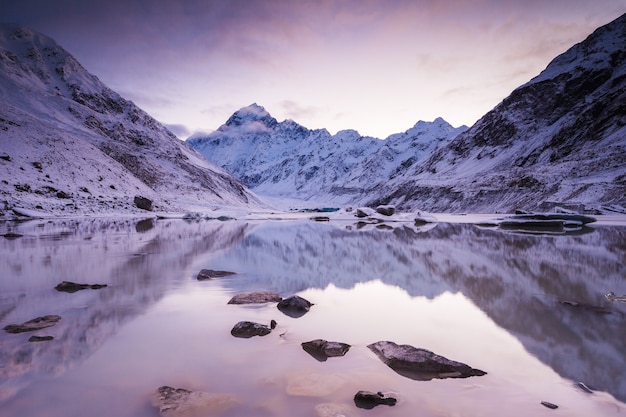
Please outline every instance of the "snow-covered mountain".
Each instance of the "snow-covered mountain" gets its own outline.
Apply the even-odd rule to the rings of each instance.
[[[412,128],[403,133],[392,135],[385,140],[362,136],[354,130],[343,130],[332,136],[326,129],[310,130],[291,120],[279,122],[261,106],[254,104],[236,111],[219,129],[205,137],[190,138],[187,142],[211,161],[230,171],[256,192],[266,195],[338,203],[344,203],[361,198],[365,190],[399,175],[457,135],[467,127],[454,128],[441,118],[431,122],[420,121]]]
[[[626,206],[626,49],[626,14],[598,29],[586,39],[556,58],[539,75],[517,89],[467,131],[436,151],[427,159],[411,168],[402,176],[368,190],[369,204],[394,203],[405,209],[422,208],[434,211],[509,211],[516,208],[547,210],[559,205],[577,209],[596,208],[604,204]]]
[[[9,216],[13,209],[57,214],[101,214],[139,211],[133,201],[137,195],[153,200],[153,210],[186,210],[198,208],[241,207],[261,205],[259,199],[229,173],[208,162],[159,123],[131,102],[124,99],[86,71],[70,54],[48,37],[15,25],[0,23],[0,216]]]

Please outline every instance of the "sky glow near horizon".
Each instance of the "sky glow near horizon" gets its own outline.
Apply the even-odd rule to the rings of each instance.
[[[456,127],[474,123],[518,87],[540,73],[553,58],[584,39],[597,28],[626,13],[626,0],[449,0],[330,0],[308,1],[267,0],[180,0],[93,1],[71,0],[0,0],[0,21],[21,24],[49,36],[74,55],[85,68],[125,98],[130,99],[183,139],[197,132],[210,132],[220,127],[237,109],[256,102],[280,121],[290,118],[308,128],[327,128],[332,134],[343,129],[357,129],[361,134],[381,138],[409,129],[419,120],[431,121],[440,116]]]

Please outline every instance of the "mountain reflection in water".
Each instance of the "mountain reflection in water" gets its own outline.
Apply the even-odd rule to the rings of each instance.
[[[220,280],[219,285],[229,294],[260,290],[277,292],[285,296],[305,291],[323,291],[329,287],[348,290],[372,281],[404,291],[412,298],[439,299],[447,294],[462,294],[501,328],[520,341],[526,350],[567,380],[584,382],[592,390],[605,391],[626,402],[626,382],[622,375],[626,365],[626,303],[606,301],[604,293],[626,294],[626,228],[598,227],[591,233],[572,236],[516,235],[466,224],[441,224],[423,229],[399,226],[391,230],[360,230],[347,224],[325,224],[303,221],[236,222],[164,220],[83,220],[41,221],[0,225],[0,231],[23,234],[21,238],[0,240],[0,325],[19,323],[49,313],[62,315],[60,324],[38,333],[55,336],[54,342],[27,343],[28,335],[0,335],[0,401],[7,400],[32,383],[48,375],[59,375],[81,364],[124,327],[173,292],[192,283],[201,267],[238,272],[237,278]],[[52,289],[61,281],[108,284],[106,290],[87,290],[72,294],[58,293]],[[586,305],[602,307],[607,311],[590,309]],[[579,306],[558,302],[573,301]]]

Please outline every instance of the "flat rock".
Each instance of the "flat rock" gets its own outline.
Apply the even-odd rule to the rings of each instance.
[[[19,333],[34,331],[50,327],[54,325],[61,320],[61,317],[57,315],[45,315],[20,324],[14,324],[8,325],[3,329],[8,333],[16,334]]]
[[[207,280],[224,277],[236,274],[235,272],[215,270],[209,269],[203,269],[198,273],[197,278],[197,280]]]
[[[242,294],[238,294],[232,297],[228,302],[228,304],[258,304],[275,302],[279,302],[283,299],[278,293],[270,292],[252,292],[254,293]]]
[[[158,388],[152,399],[152,404],[159,409],[160,415],[164,417],[192,417],[215,416],[220,414],[234,407],[240,403],[235,396],[227,394],[211,393],[199,391],[195,391],[179,388],[174,388],[167,386],[163,386]]]
[[[353,409],[350,405],[346,404],[330,403],[322,403],[315,406],[315,411],[318,417],[348,417],[355,416]]]
[[[349,344],[338,342],[332,342],[321,339],[317,339],[307,342],[303,342],[301,345],[303,349],[317,360],[322,362],[327,360],[330,357],[337,357],[344,356],[351,347]]]
[[[355,405],[360,408],[367,409],[371,409],[379,405],[395,406],[397,402],[396,398],[390,396],[386,396],[381,392],[376,393],[368,391],[359,391],[355,394],[354,399]]]
[[[37,342],[50,341],[54,339],[54,337],[52,336],[42,336],[32,335],[28,340],[28,342]]]
[[[78,291],[87,289],[91,289],[95,290],[107,287],[107,284],[81,284],[67,281],[63,281],[55,287],[56,290],[62,292],[73,293]]]
[[[248,321],[240,321],[232,328],[231,333],[232,336],[240,338],[250,338],[256,336],[264,336],[270,333],[276,327],[276,323],[273,319],[270,326],[265,325]]]
[[[450,378],[465,378],[473,376],[481,376],[487,374],[484,371],[472,368],[464,363],[453,361],[425,349],[416,348],[409,345],[398,345],[393,342],[387,341],[379,341],[368,346],[382,361],[400,375],[416,380],[425,381],[437,378],[439,379]]]
[[[314,304],[303,298],[296,295],[288,298],[284,299],[278,303],[277,308],[286,315],[295,318],[301,317],[309,311],[311,306]]]

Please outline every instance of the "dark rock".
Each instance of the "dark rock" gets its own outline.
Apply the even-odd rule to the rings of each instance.
[[[40,336],[32,335],[28,340],[28,342],[35,342],[50,341],[54,339],[54,337],[52,336]]]
[[[302,316],[308,312],[313,304],[307,300],[303,298],[296,295],[288,298],[284,299],[278,303],[277,308],[286,315],[293,318],[297,318]]]
[[[393,406],[397,403],[397,399],[393,397],[386,396],[381,392],[375,393],[367,391],[360,391],[355,394],[354,399],[355,404],[358,408],[367,409],[371,409],[379,405],[384,405]]]
[[[248,321],[243,321],[239,322],[235,325],[231,331],[231,335],[235,337],[242,338],[250,338],[256,336],[264,336],[271,333],[272,329],[276,327],[276,322],[272,320],[270,326],[265,325]]]
[[[22,234],[14,233],[11,232],[7,233],[2,235],[2,236],[7,239],[15,239],[23,236]]]
[[[6,161],[11,161],[11,156],[6,153],[2,152],[1,154],[0,152],[0,159],[2,159]]]
[[[141,196],[135,196],[134,198],[134,202],[135,206],[141,209],[148,211],[152,211],[153,204],[152,200],[149,199]]]
[[[387,216],[391,216],[396,213],[395,212],[395,206],[389,205],[381,205],[376,208],[376,212],[383,215]]]
[[[254,293],[242,294],[238,294],[232,297],[228,302],[228,304],[256,304],[276,302],[280,302],[282,298],[278,293],[270,292],[252,292]]]
[[[16,334],[19,333],[34,331],[53,326],[59,321],[61,320],[61,317],[57,315],[45,315],[20,324],[12,324],[3,328],[8,333]]]
[[[71,198],[71,195],[64,191],[59,191],[56,193],[56,197],[60,199],[67,199]]]
[[[73,293],[82,290],[87,289],[91,289],[95,290],[100,289],[107,287],[107,284],[80,284],[67,281],[63,281],[55,287],[56,290],[62,292]]]
[[[318,339],[307,342],[303,342],[301,345],[303,349],[317,360],[321,362],[326,361],[330,357],[335,357],[344,356],[350,348],[351,346],[347,344],[339,342],[331,342],[321,339]]]
[[[372,216],[375,212],[374,210],[368,207],[362,207],[356,209],[356,214],[354,215],[358,218],[364,218]]]
[[[197,276],[197,280],[206,280],[225,277],[230,275],[234,275],[236,273],[235,272],[206,269],[202,269],[198,274]]]
[[[135,228],[136,232],[141,233],[143,233],[150,230],[154,227],[154,219],[150,218],[149,219],[145,219],[141,220],[136,223]]]
[[[558,407],[558,405],[545,401],[541,401],[541,404],[548,408],[553,409],[557,409]]]
[[[327,216],[314,216],[310,218],[311,220],[319,222],[326,222],[330,221],[330,218]]]
[[[415,380],[426,381],[436,378],[440,379],[449,378],[465,378],[473,376],[481,376],[487,374],[484,371],[472,368],[465,364],[450,360],[425,349],[421,349],[408,345],[398,345],[392,342],[386,341],[379,341],[368,346],[383,362],[399,374]]]

